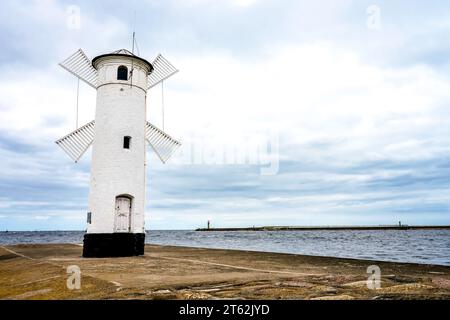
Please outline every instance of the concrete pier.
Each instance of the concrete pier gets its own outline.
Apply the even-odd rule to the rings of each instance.
[[[450,226],[445,225],[443,226],[413,226],[398,224],[400,225],[382,226],[297,226],[299,227],[291,226],[265,226],[259,227],[237,228],[199,228],[195,230],[197,231],[241,231],[369,231],[392,230],[450,230]]]
[[[28,245],[0,246],[0,299],[320,299],[450,299],[450,267],[440,266],[382,262],[257,252],[146,245],[144,256],[121,258],[82,258],[82,249],[81,245],[61,244],[47,244],[45,245]],[[367,268],[373,264],[381,268],[381,288],[374,290],[367,288]],[[66,267],[75,265],[81,269],[81,288],[72,290],[67,287],[68,272]]]

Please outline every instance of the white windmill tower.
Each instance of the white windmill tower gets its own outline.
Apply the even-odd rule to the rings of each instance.
[[[92,61],[80,49],[59,65],[98,91],[97,96],[95,120],[79,128],[56,142],[76,163],[92,143],[93,144],[89,201],[89,210],[87,220],[87,232],[84,237],[83,257],[123,256],[142,255],[144,251],[145,231],[144,224],[146,187],[146,144],[150,145],[162,162],[166,162],[178,147],[180,143],[158,128],[146,121],[146,103],[148,90],[178,72],[162,55],[158,55],[152,63],[124,49],[95,57]]]

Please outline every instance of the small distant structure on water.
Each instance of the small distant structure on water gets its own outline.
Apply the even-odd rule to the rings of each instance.
[[[353,230],[398,230],[450,230],[450,225],[418,225],[412,226],[400,223],[398,224],[389,225],[367,226],[300,226],[278,226],[244,227],[240,228],[238,227],[234,228],[230,227],[224,228],[199,228],[195,231],[307,231],[332,230],[336,231]]]
[[[164,117],[162,130],[147,121],[147,111],[148,91],[176,73],[177,69],[160,54],[152,63],[134,54],[135,37],[133,33],[133,52],[124,49],[97,56],[92,60],[80,49],[59,65],[78,78],[78,90],[80,79],[97,91],[97,98],[95,120],[78,128],[78,97],[77,101],[77,119],[76,130],[56,142],[76,163],[90,146],[93,145],[89,199],[89,211],[87,215],[87,232],[84,236],[83,257],[101,257],[132,256],[144,254],[145,233],[144,222],[146,190],[146,144],[150,146],[164,164],[181,144],[164,131]]]

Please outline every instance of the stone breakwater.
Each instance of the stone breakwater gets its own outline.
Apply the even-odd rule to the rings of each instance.
[[[0,247],[0,299],[318,299],[346,300],[351,299],[450,299],[450,267],[440,266],[384,262],[257,252],[148,245],[144,256],[125,258],[81,258],[82,246],[69,244],[46,244],[42,245],[17,245]],[[376,265],[380,271],[379,286],[368,288],[368,267]]]

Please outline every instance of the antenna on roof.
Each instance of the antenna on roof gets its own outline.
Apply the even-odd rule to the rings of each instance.
[[[134,11],[133,31],[132,38],[132,55],[134,56],[135,39],[136,19],[136,11]],[[134,63],[134,59],[132,59],[132,66],[130,72],[130,88],[132,88],[133,83],[133,79]]]
[[[135,40],[136,26],[136,11],[134,11],[134,20],[133,25],[132,42],[132,54],[134,55]]]

